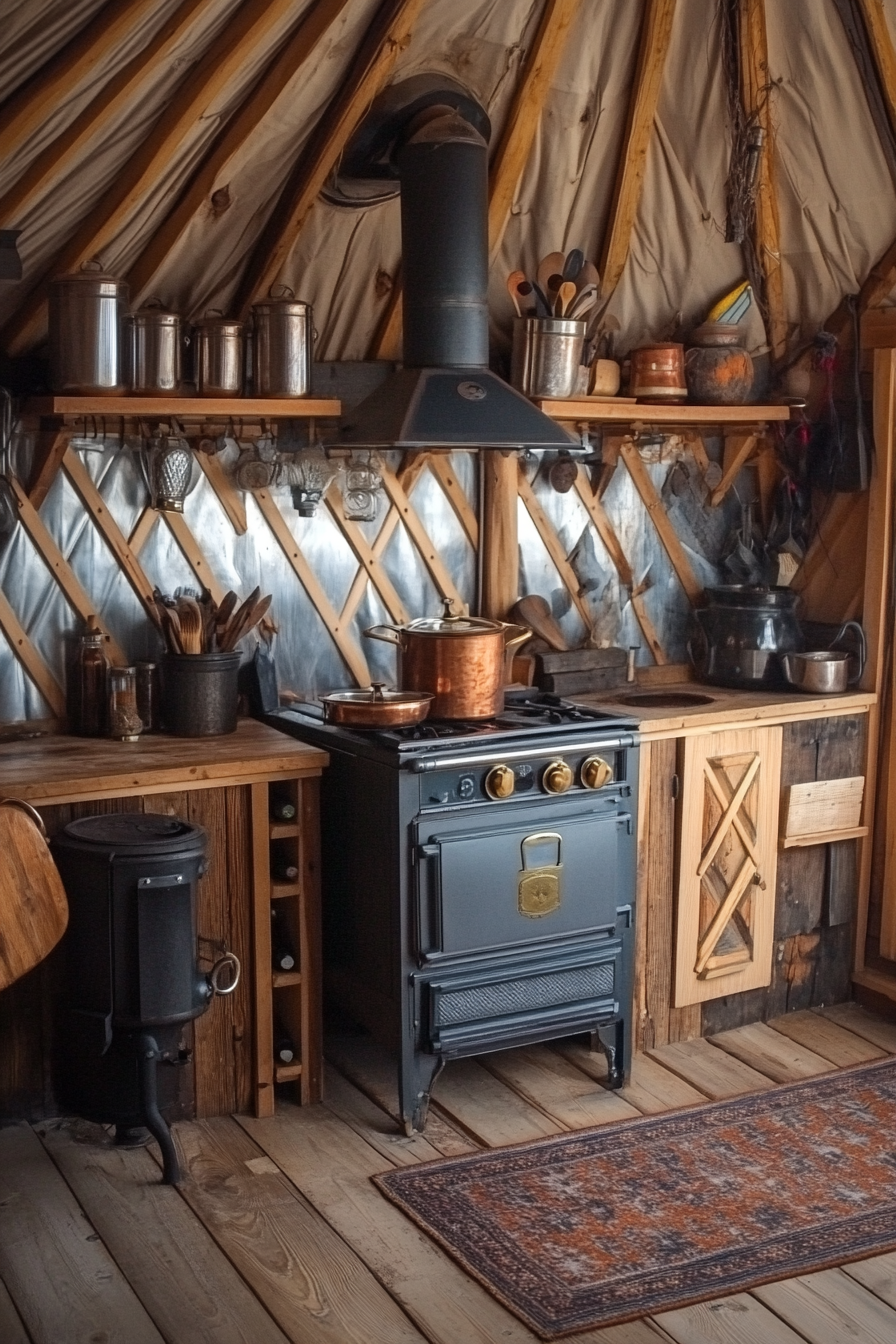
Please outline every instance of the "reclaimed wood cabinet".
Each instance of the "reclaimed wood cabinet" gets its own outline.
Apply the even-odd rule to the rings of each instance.
[[[686,738],[680,743],[677,891],[673,1001],[676,1008],[768,985],[772,977],[782,740],[780,725],[715,732]]]

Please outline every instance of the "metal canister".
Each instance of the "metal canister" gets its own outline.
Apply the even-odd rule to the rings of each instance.
[[[177,393],[182,380],[182,321],[180,315],[162,310],[162,305],[150,303],[127,318],[128,384],[132,394],[148,396]]]
[[[527,395],[537,397],[567,398],[574,395],[577,388],[586,332],[586,322],[570,319],[521,317],[514,320],[511,366],[511,384]]]
[[[217,314],[208,314],[195,325],[195,371],[198,395],[206,397],[227,398],[240,397],[243,386],[243,323]]]
[[[311,389],[313,343],[315,338],[312,305],[294,298],[293,291],[284,286],[285,294],[253,305],[253,360],[254,392],[257,397],[302,397],[310,395]]]
[[[52,389],[55,393],[73,395],[122,395],[126,389],[124,347],[125,325],[129,291],[125,282],[103,272],[98,263],[85,263],[80,272],[56,277],[49,285],[49,336]]]

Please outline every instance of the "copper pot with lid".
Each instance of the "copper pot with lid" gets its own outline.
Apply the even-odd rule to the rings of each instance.
[[[445,599],[445,615],[415,620],[406,625],[376,625],[364,631],[364,636],[394,644],[399,648],[398,682],[404,690],[430,692],[434,696],[430,712],[433,718],[471,720],[491,718],[502,711],[504,702],[505,662],[507,651],[528,639],[531,631],[510,624],[452,613],[450,599]]]

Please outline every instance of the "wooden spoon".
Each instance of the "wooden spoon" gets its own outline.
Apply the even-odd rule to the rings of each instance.
[[[506,283],[508,292],[510,296],[516,312],[517,316],[523,316],[519,300],[518,286],[522,283],[526,281],[525,273],[520,270],[515,270],[508,275]]]
[[[585,316],[594,306],[597,300],[597,287],[593,285],[588,285],[576,294],[569,311],[569,318],[578,319]]]
[[[557,293],[555,304],[555,315],[562,318],[566,316],[568,308],[576,296],[576,287],[574,281],[568,280],[562,283]]]
[[[201,654],[203,650],[203,621],[201,609],[195,599],[182,597],[178,601],[177,616],[179,621],[181,642],[184,654]]]
[[[591,262],[586,260],[583,264],[576,279],[577,292],[581,293],[587,286],[594,285],[597,290],[600,285],[600,276],[596,266]]]
[[[568,651],[569,645],[554,617],[546,600],[541,595],[531,594],[520,599],[512,609],[511,614],[515,620],[531,629],[551,648],[559,652]]]
[[[551,282],[555,274],[561,276],[565,263],[565,258],[562,252],[556,251],[547,254],[539,264],[536,273],[536,281],[545,292],[549,292],[552,287]]]
[[[249,596],[233,615],[223,633],[223,639],[219,638],[219,648],[223,651],[231,651],[235,643],[234,634],[238,629],[247,614],[258,602],[260,595],[260,587],[257,586]]]

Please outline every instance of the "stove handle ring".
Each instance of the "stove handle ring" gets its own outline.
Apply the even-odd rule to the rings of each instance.
[[[239,983],[241,972],[241,964],[237,956],[233,952],[228,952],[218,959],[214,964],[207,977],[210,990],[213,996],[226,996],[234,992]],[[221,975],[228,968],[232,978],[230,982],[222,987],[220,983]]]

